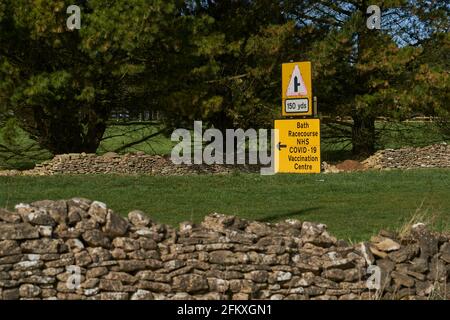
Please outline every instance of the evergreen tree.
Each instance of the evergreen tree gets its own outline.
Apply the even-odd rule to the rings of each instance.
[[[416,77],[417,73],[432,71],[439,73],[438,68],[429,68],[431,61],[425,62],[424,58],[429,57],[435,47],[424,44],[430,36],[448,29],[448,5],[437,2],[423,2],[400,0],[383,1],[381,6],[381,30],[370,30],[366,24],[368,16],[365,11],[373,3],[369,1],[354,0],[350,1],[290,1],[291,15],[297,20],[328,31],[327,36],[314,44],[314,49],[309,53],[314,67],[315,93],[319,99],[320,110],[326,113],[342,116],[350,116],[353,120],[352,124],[341,123],[345,126],[349,126],[354,155],[370,155],[375,149],[376,138],[375,121],[378,116],[384,116],[404,118],[412,114],[413,110],[425,111],[428,107],[427,101],[436,99],[432,91],[423,89],[428,85],[426,77]],[[436,79],[435,87],[443,87],[448,76]]]
[[[113,108],[129,105],[137,95],[130,83],[146,70],[148,65],[157,65],[164,56],[163,48],[171,45],[170,28],[176,21],[177,14],[175,1],[159,0],[106,1],[100,0],[78,1],[48,0],[37,1],[19,0],[0,0],[0,97],[4,108],[9,109],[9,115],[16,118],[20,126],[44,147],[54,153],[79,152],[95,152],[106,128],[106,123]],[[70,31],[66,26],[67,15],[66,10],[72,3],[81,7],[81,29]]]
[[[169,123],[174,126],[191,126],[193,120],[202,120],[207,124],[223,130],[236,127],[245,128],[271,127],[273,118],[280,112],[280,81],[281,63],[288,59],[290,45],[294,44],[295,23],[287,19],[283,13],[282,2],[270,0],[252,1],[240,0],[238,1],[190,1],[185,13],[192,20],[188,32],[189,40],[185,41],[180,57],[172,59],[168,73],[174,75],[175,86],[171,86],[173,93],[168,96],[163,107]]]

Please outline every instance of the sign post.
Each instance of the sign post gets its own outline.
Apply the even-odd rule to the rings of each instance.
[[[316,107],[313,108],[312,83],[311,76],[311,62],[294,62],[282,64],[282,115],[290,117],[303,117],[298,119],[289,119],[275,120],[274,126],[278,133],[274,141],[275,155],[275,167],[276,172],[285,173],[320,173],[321,169],[320,140],[320,119],[304,118],[307,116],[311,117],[317,113]]]

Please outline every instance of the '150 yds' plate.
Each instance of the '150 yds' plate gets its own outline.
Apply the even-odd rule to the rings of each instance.
[[[289,99],[285,100],[285,112],[288,113],[308,112],[308,106],[309,106],[307,98],[302,98],[300,99]]]

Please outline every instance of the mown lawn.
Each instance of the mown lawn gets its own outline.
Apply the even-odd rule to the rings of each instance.
[[[417,208],[435,218],[433,228],[440,230],[450,230],[450,170],[441,169],[417,170],[308,175],[286,175],[262,176],[255,174],[238,174],[223,176],[173,176],[167,177],[102,175],[92,176],[14,177],[0,177],[0,207],[13,208],[16,203],[47,199],[64,199],[79,196],[106,202],[114,211],[124,214],[133,209],[141,209],[158,221],[175,225],[182,221],[189,220],[200,221],[207,213],[216,212],[269,222],[273,222],[290,218],[326,223],[333,234],[341,238],[356,241],[367,239],[381,228],[396,229],[409,220]]]

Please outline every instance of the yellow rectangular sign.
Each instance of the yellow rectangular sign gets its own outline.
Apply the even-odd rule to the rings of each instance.
[[[321,168],[320,145],[320,119],[299,119],[293,120],[287,119],[285,120],[275,120],[275,129],[278,130],[276,135],[274,147],[275,147],[275,171],[282,173],[320,173]]]
[[[311,68],[311,62],[294,62],[292,63],[286,63],[282,64],[282,116],[288,116],[311,115],[313,114],[312,105],[312,91]]]

